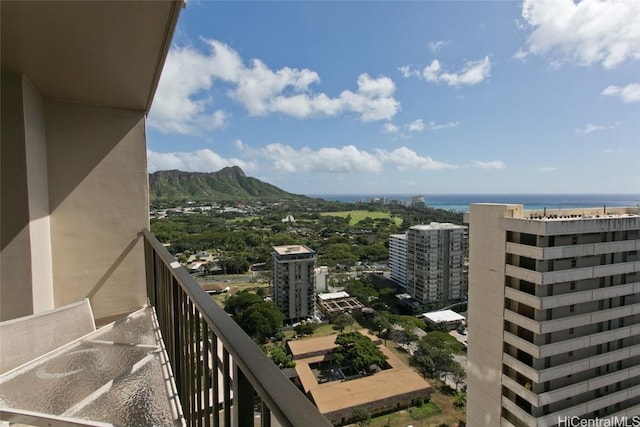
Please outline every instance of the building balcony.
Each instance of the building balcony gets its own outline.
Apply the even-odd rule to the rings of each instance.
[[[640,344],[585,358],[545,369],[537,370],[507,354],[503,354],[503,363],[530,379],[536,383],[542,383],[575,374],[585,371],[625,360],[640,355]]]
[[[505,288],[505,296],[510,299],[529,306],[535,309],[542,310],[601,300],[640,293],[640,282],[636,282],[625,284],[612,286],[584,291],[573,291],[565,294],[561,294],[545,297],[539,297],[508,287]]]
[[[600,255],[604,254],[634,251],[640,250],[640,240],[631,240],[585,244],[548,247],[540,247],[512,242],[507,242],[506,247],[506,253],[521,256],[538,260],[548,260]]]
[[[595,324],[606,321],[630,316],[640,314],[640,303],[638,304],[627,305],[571,316],[567,316],[550,320],[538,321],[529,318],[507,309],[504,312],[504,319],[524,328],[538,335]]]
[[[505,274],[512,277],[539,285],[545,285],[605,277],[623,274],[628,274],[640,270],[640,261],[635,261],[631,262],[625,262],[607,265],[602,265],[547,272],[539,272],[524,268],[512,265],[505,265]]]
[[[108,424],[149,426],[166,425],[199,425],[251,426],[258,422],[263,426],[331,426],[312,403],[271,361],[265,354],[211,298],[148,231],[144,230],[145,274],[150,305],[146,308],[76,340],[48,355],[9,371],[0,377],[0,420],[35,425],[101,425]],[[34,406],[33,396],[38,396],[43,404]]]
[[[510,332],[504,331],[504,341],[513,346],[526,352],[535,358],[539,359],[552,356],[571,351],[575,351],[594,346],[608,342],[626,338],[640,334],[640,325],[637,324],[597,333],[549,344],[540,345],[536,345]]]

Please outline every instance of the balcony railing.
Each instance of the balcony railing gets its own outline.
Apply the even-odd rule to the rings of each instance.
[[[145,253],[147,290],[150,301],[155,306],[160,327],[187,425],[200,426],[253,426],[255,422],[255,412],[256,402],[262,426],[270,426],[273,418],[274,425],[289,426],[331,426],[329,422],[305,396],[272,362],[251,339],[212,299],[149,231],[143,230],[145,241]]]

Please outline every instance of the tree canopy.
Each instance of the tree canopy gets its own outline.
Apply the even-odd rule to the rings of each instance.
[[[385,366],[387,357],[380,349],[379,350],[369,338],[356,331],[352,332],[338,334],[335,342],[337,345],[333,352],[334,360],[340,365],[345,366],[349,365],[360,371],[370,372],[371,366],[376,365],[380,367]]]
[[[412,361],[424,376],[430,378],[440,378],[449,374],[454,374],[456,377],[456,383],[463,381],[464,370],[461,371],[459,363],[454,360],[453,354],[461,351],[462,346],[456,339],[447,333],[437,331],[431,332],[419,340],[417,350],[412,357]]]
[[[355,322],[354,318],[349,314],[347,313],[341,313],[333,322],[335,328],[339,329],[340,332],[344,331],[345,328],[354,324]]]
[[[227,298],[225,305],[225,311],[231,314],[233,318],[244,331],[250,336],[260,342],[264,338],[276,335],[281,329],[284,316],[273,302],[266,302],[259,296],[253,293],[246,291],[242,291]]]

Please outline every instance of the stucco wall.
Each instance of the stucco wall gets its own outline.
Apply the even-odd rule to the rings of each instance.
[[[30,82],[23,77],[22,82],[24,106],[25,136],[25,142],[30,230],[30,241],[33,312],[38,313],[53,309],[54,305],[49,212],[49,197],[48,190],[46,136],[43,99]]]
[[[501,425],[501,387],[503,340],[504,280],[506,232],[501,226],[502,218],[507,215],[507,207],[492,205],[472,205],[470,214],[469,259],[470,264],[469,277],[468,347],[467,404],[467,425],[471,427],[482,426],[490,427]]]
[[[136,310],[146,302],[143,247],[139,232],[148,225],[148,181],[146,167],[145,121],[144,112],[123,110],[49,101],[45,102],[51,235],[54,285],[56,307],[86,298],[90,299],[96,320]]]
[[[26,158],[26,152],[24,142],[24,115],[22,89],[22,77],[18,74],[3,72],[1,84],[1,162],[1,189],[2,200],[0,216],[1,220],[0,237],[1,244],[0,261],[0,321],[28,315],[33,313],[31,282],[31,260],[29,226],[29,215]]]

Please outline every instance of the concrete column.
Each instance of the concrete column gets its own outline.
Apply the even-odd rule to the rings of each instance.
[[[1,245],[0,260],[0,321],[28,315],[33,313],[31,278],[31,253],[30,249],[28,192],[22,81],[21,75],[3,72],[1,83],[1,169],[0,190],[2,194],[0,236]]]

